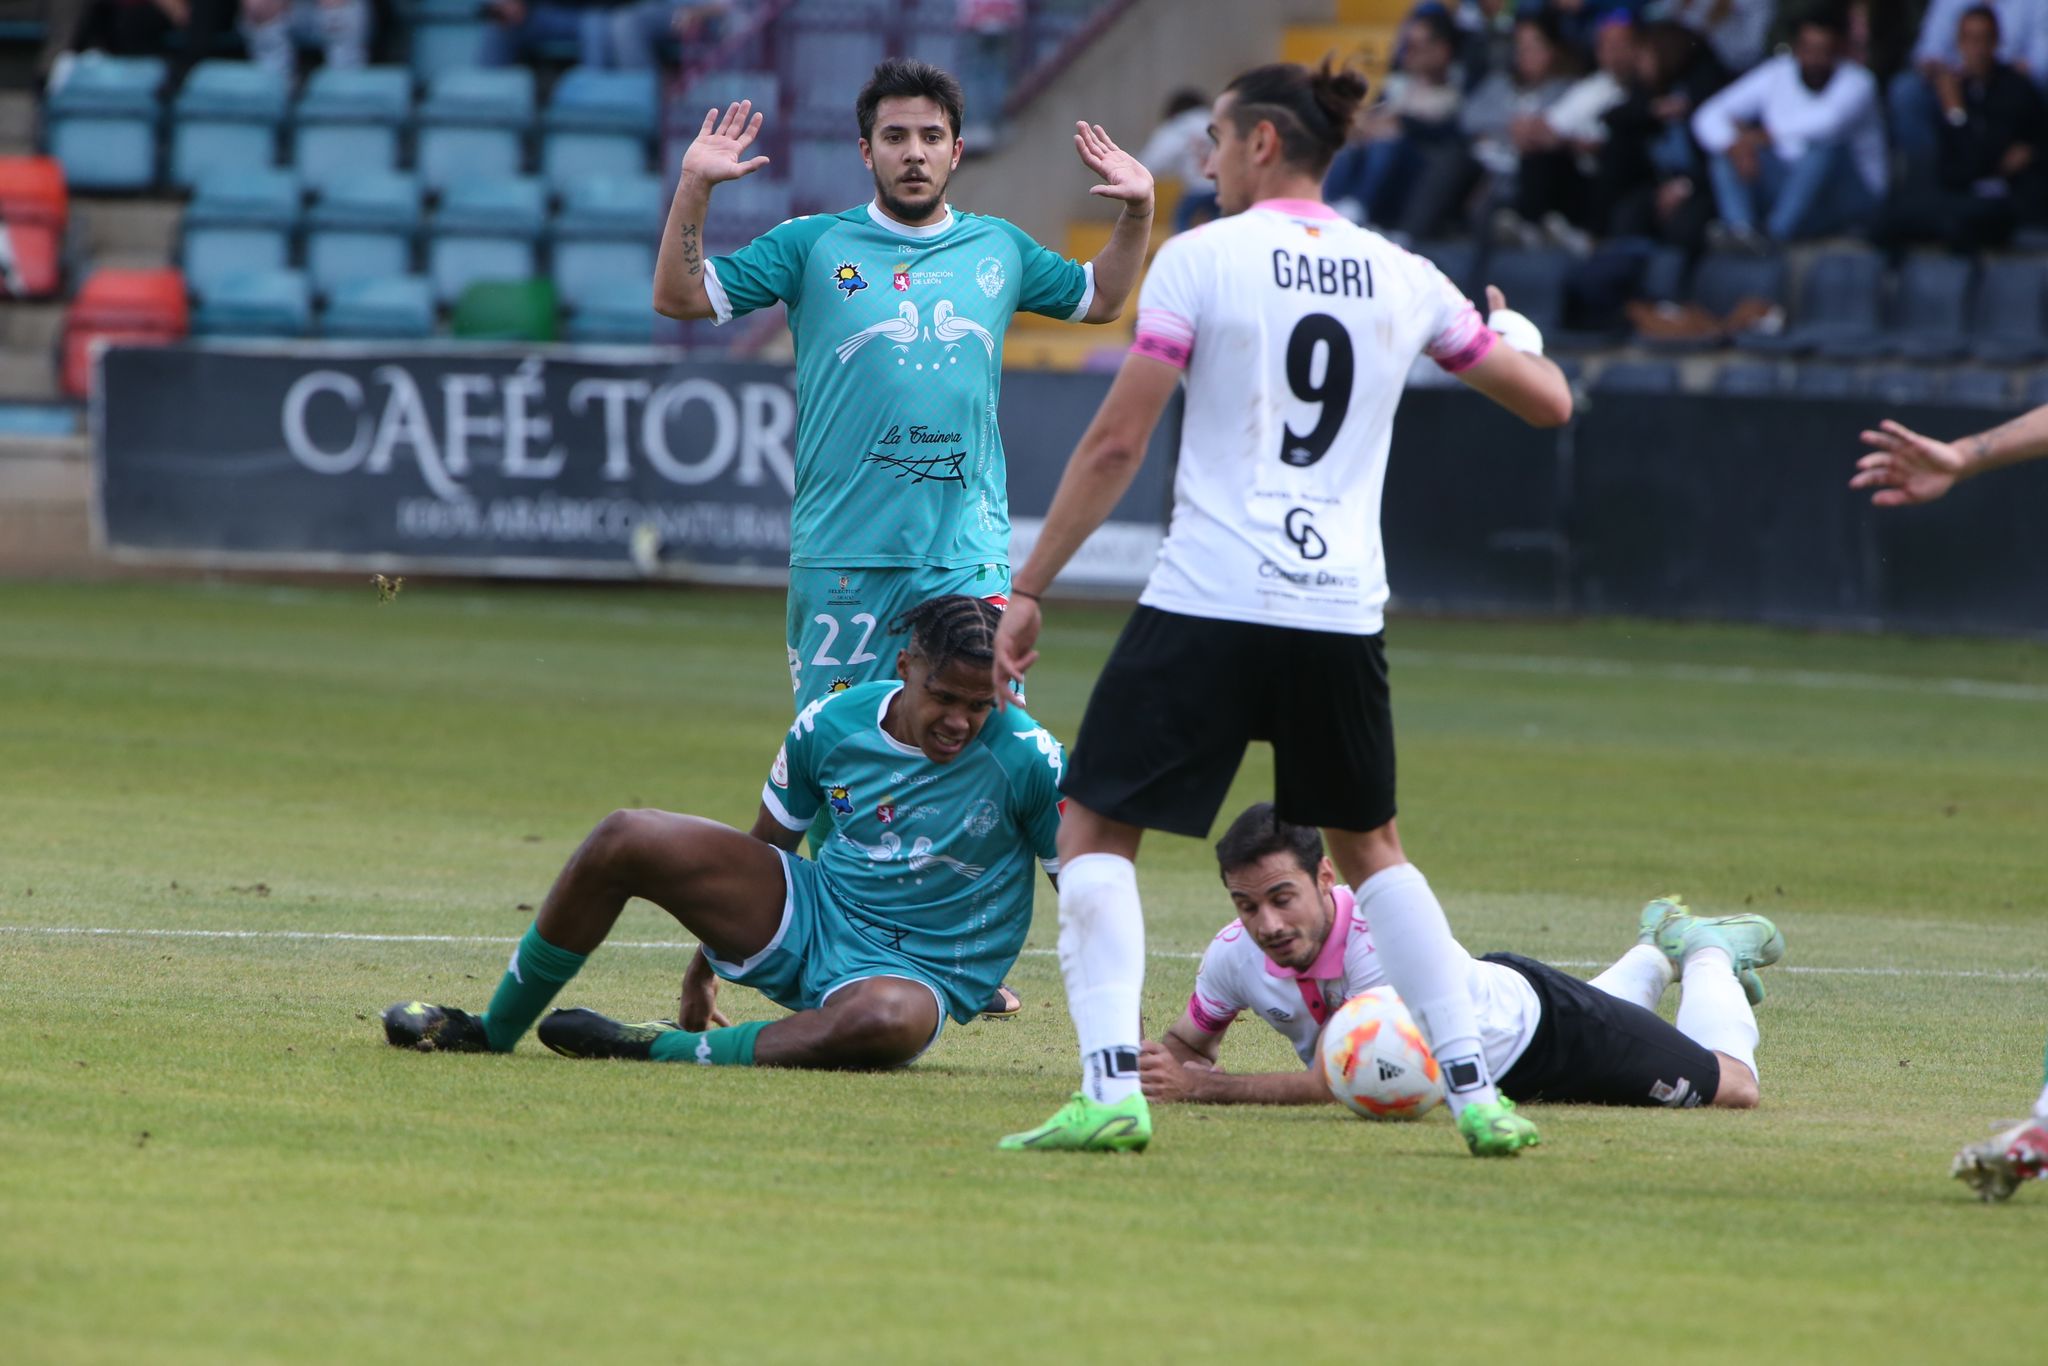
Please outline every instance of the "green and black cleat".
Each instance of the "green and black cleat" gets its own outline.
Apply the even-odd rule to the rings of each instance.
[[[413,1001],[394,1004],[383,1011],[381,1016],[387,1040],[393,1046],[427,1052],[487,1052],[491,1049],[482,1019],[457,1008]]]
[[[585,1008],[557,1009],[542,1020],[536,1032],[540,1042],[555,1053],[570,1058],[651,1060],[651,1043],[674,1028],[666,1022],[626,1024]]]

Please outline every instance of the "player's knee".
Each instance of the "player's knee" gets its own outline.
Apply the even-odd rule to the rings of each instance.
[[[1725,1055],[1717,1055],[1721,1065],[1720,1079],[1712,1102],[1716,1107],[1748,1109],[1756,1107],[1760,1099],[1760,1089],[1754,1072],[1739,1061]]]
[[[599,822],[585,842],[584,857],[602,868],[614,869],[629,865],[643,849],[659,837],[666,813],[645,809],[620,809],[612,812]]]
[[[868,990],[839,1010],[832,1034],[834,1050],[849,1066],[895,1067],[911,1060],[924,1048],[936,1026],[934,1002],[928,992],[918,987],[911,991]]]

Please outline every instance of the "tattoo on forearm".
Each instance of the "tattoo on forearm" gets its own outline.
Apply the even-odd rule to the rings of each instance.
[[[685,223],[680,229],[682,260],[686,272],[692,276],[702,275],[702,258],[698,239],[699,231],[697,224]]]

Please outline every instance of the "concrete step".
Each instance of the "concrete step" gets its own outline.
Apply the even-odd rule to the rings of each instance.
[[[0,155],[30,155],[35,153],[36,99],[32,90],[0,90]]]
[[[78,574],[102,569],[91,550],[89,507],[90,473],[86,439],[82,437],[0,437],[0,575]]]
[[[54,352],[46,350],[0,351],[0,398],[40,402],[62,401]]]
[[[61,301],[10,301],[0,312],[0,351],[13,352],[46,351],[54,346],[61,331],[65,306]]]
[[[140,199],[80,196],[73,199],[73,214],[82,227],[89,260],[95,265],[115,264],[159,267],[169,264],[182,215],[182,204],[176,200]]]

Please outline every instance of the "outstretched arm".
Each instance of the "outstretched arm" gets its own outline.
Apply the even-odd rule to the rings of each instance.
[[[1106,182],[1090,188],[1091,195],[1120,201],[1123,206],[1110,240],[1093,260],[1095,294],[1082,321],[1101,324],[1118,319],[1145,263],[1154,214],[1154,180],[1146,167],[1112,141],[1100,126],[1078,122],[1074,141],[1081,161]]]
[[[1949,443],[1922,436],[1887,418],[1877,430],[1862,432],[1861,439],[1874,449],[1860,459],[1849,487],[1875,489],[1871,501],[1881,508],[1929,502],[1944,496],[1956,482],[2009,465],[2048,456],[2048,406],[2040,407],[1994,429]]]
[[[769,163],[766,156],[741,159],[759,134],[764,118],[746,100],[728,107],[722,117],[715,108],[707,112],[701,131],[684,154],[679,181],[658,253],[653,298],[656,312],[684,321],[712,317],[716,313],[704,283],[703,230],[712,186],[742,177]]]
[[[1309,1068],[1299,1072],[1231,1075],[1213,1064],[1222,1036],[1206,1032],[1185,1015],[1158,1041],[1141,1044],[1140,1081],[1145,1095],[1150,1101],[1222,1104],[1306,1104],[1327,1102],[1332,1098],[1318,1071]]]

